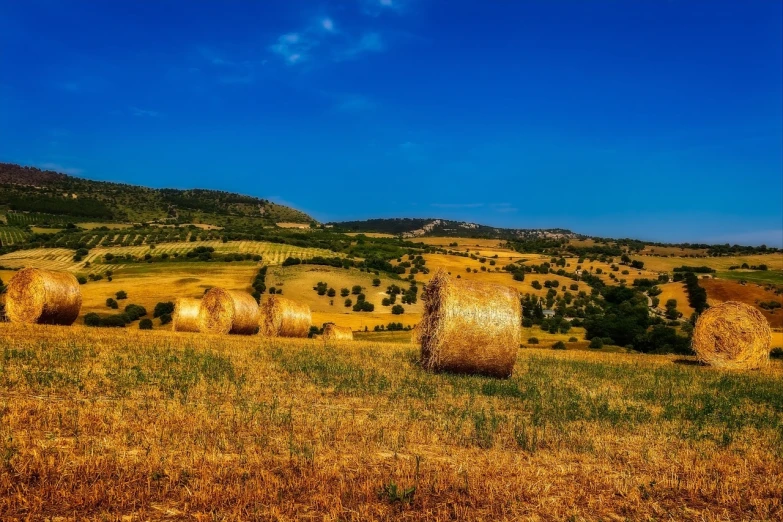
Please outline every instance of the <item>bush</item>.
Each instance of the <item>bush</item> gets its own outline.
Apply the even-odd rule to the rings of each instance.
[[[100,316],[96,313],[87,313],[84,318],[84,324],[89,327],[96,327],[100,326],[101,322]]]
[[[552,349],[557,350],[564,350],[567,348],[566,347],[565,343],[561,341],[558,341],[552,345]]]
[[[106,306],[112,309],[118,309],[118,305],[117,301],[112,298],[107,298],[106,301]]]
[[[171,322],[172,319],[171,314],[167,313],[160,315],[160,323],[161,325],[165,325]]]
[[[346,298],[348,299],[345,299],[344,304],[345,307],[351,307],[352,305],[353,304],[351,299],[350,298]]]
[[[79,276],[78,275],[77,280],[80,285],[83,285],[87,283],[87,278],[84,276]]]
[[[165,314],[172,314],[174,310],[174,302],[160,302],[156,304],[153,313],[153,317],[158,318]]]
[[[539,342],[538,338],[534,337],[532,337],[528,339],[527,344],[539,344]]]
[[[603,339],[598,337],[595,337],[590,341],[589,348],[596,349],[601,349],[604,345]]]
[[[122,314],[117,314],[102,318],[100,322],[100,326],[103,327],[117,328],[120,327],[124,328],[127,324],[126,317]]]
[[[125,313],[129,318],[131,322],[136,320],[147,315],[147,312],[145,308],[141,306],[133,304],[129,304],[131,305],[126,306],[124,310]]]
[[[381,280],[378,278],[374,278],[372,282],[372,285],[375,287],[379,287],[381,283]]]
[[[529,318],[523,318],[522,322],[522,326],[528,328],[532,327],[533,325],[533,320]]]
[[[152,320],[148,318],[143,318],[139,323],[139,329],[142,330],[152,330],[153,326],[153,324]]]
[[[362,287],[359,285],[354,285],[352,288],[351,293],[355,295],[358,295],[362,293]]]
[[[123,290],[121,290],[115,293],[115,295],[117,300],[122,300],[127,299],[127,293]]]
[[[569,343],[578,342],[578,339],[575,337],[570,337],[568,340]]]
[[[400,305],[394,305],[391,310],[392,314],[397,315],[403,314],[404,312],[404,307]]]

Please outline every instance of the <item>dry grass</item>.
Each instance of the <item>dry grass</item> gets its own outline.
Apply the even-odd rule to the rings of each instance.
[[[783,296],[777,295],[763,286],[754,284],[747,284],[743,285],[738,282],[718,279],[703,279],[698,282],[707,291],[708,303],[712,306],[727,301],[736,301],[755,306],[765,317],[773,328],[783,328],[783,309],[779,309],[772,313],[757,306],[759,302],[775,301],[783,303]]]
[[[659,299],[659,303],[658,307],[661,311],[665,311],[666,302],[670,299],[675,299],[677,303],[677,310],[683,314],[683,318],[686,319],[690,318],[695,311],[690,305],[687,293],[683,282],[672,282],[669,283],[658,285],[662,292],[658,297]],[[699,285],[703,284],[702,280]]]
[[[718,270],[728,270],[729,267],[735,265],[740,266],[744,263],[751,265],[767,264],[770,270],[783,270],[783,253],[775,253],[773,254],[763,254],[744,256],[708,257],[701,258],[673,257],[639,256],[637,255],[631,256],[632,259],[642,261],[645,265],[645,269],[657,272],[670,272],[675,268],[683,265],[694,266],[706,266]]]
[[[729,301],[710,308],[699,316],[693,331],[693,348],[700,361],[717,368],[736,369],[757,369],[768,365],[771,339],[771,330],[765,317],[755,308],[747,304]]]
[[[5,298],[6,313],[10,321],[14,322],[32,324],[48,324],[71,325],[78,317],[82,303],[82,298],[79,283],[73,274],[66,272],[58,272],[29,268],[25,268],[15,273],[8,283]]]
[[[0,328],[0,405],[0,513],[6,518],[41,520],[50,518],[244,520],[252,519],[383,520],[649,520],[780,519],[783,515],[783,367],[777,361],[766,371],[728,374],[703,367],[677,364],[674,357],[521,349],[513,377],[507,381],[424,372],[411,345],[362,341],[324,346],[324,342],[131,331],[116,333],[103,330],[2,324]]]
[[[504,378],[511,376],[521,338],[522,311],[518,292],[508,287],[460,280],[451,277],[444,271],[439,271],[428,284],[423,295],[425,310],[420,327],[421,357],[422,365],[429,370],[485,375]]]

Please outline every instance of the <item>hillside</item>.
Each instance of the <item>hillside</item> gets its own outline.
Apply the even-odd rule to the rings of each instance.
[[[7,163],[0,163],[0,212],[44,214],[49,215],[35,221],[56,224],[85,221],[189,223],[197,223],[221,226],[231,223],[262,226],[283,222],[309,223],[314,219],[300,211],[259,198],[221,191],[197,189],[184,190],[174,189],[155,189],[132,185],[89,180],[49,171]]]
[[[510,229],[493,227],[469,222],[430,218],[391,218],[389,219],[373,219],[358,221],[351,221],[328,223],[327,225],[339,230],[347,232],[372,232],[399,235],[405,238],[425,237],[429,236],[466,237],[515,240],[513,239],[572,239],[578,236],[567,229]]]

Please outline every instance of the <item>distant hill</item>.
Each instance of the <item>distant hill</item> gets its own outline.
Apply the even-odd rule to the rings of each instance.
[[[247,225],[272,225],[278,222],[308,223],[314,221],[311,217],[300,211],[259,198],[221,191],[197,189],[184,190],[172,189],[155,189],[132,185],[89,180],[52,171],[0,162],[0,210],[46,214],[52,215],[52,222],[89,221],[132,222],[171,222],[188,223],[195,222],[222,226],[239,221]]]
[[[572,239],[578,237],[575,233],[565,229],[511,229],[494,227],[467,222],[430,218],[391,218],[389,219],[374,219],[359,221],[336,222],[326,224],[337,230],[349,232],[375,232],[399,235],[406,238],[410,238],[430,236],[490,238],[509,240],[534,239]]]

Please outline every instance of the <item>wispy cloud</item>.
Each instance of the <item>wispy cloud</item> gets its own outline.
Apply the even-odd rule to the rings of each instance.
[[[362,12],[370,16],[377,17],[387,12],[396,13],[402,13],[408,10],[410,6],[408,0],[361,0],[361,6]]]
[[[293,65],[307,60],[311,49],[318,44],[318,40],[313,40],[306,36],[298,32],[292,32],[281,35],[278,39],[277,43],[272,45],[269,49],[273,52],[281,56],[288,64]]]
[[[138,117],[143,117],[156,118],[162,115],[158,112],[153,110],[144,109],[132,106],[129,109],[132,115]]]
[[[332,19],[328,17],[321,19],[321,25],[323,29],[329,32],[334,32],[335,28],[334,23]]]
[[[75,175],[79,175],[83,173],[83,169],[71,167],[66,167],[58,163],[45,162],[38,165],[40,169],[49,170],[59,172],[64,174]]]
[[[385,46],[379,33],[375,32],[369,32],[362,35],[359,39],[336,51],[334,55],[335,60],[340,61],[355,59],[366,53],[375,52],[380,52],[385,50]]]

